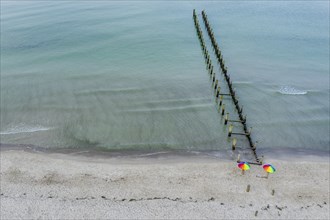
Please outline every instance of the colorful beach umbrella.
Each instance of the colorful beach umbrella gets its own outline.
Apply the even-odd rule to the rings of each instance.
[[[270,173],[274,173],[276,171],[275,167],[270,164],[265,164],[264,166],[263,164],[263,168],[267,173],[267,177],[265,178],[268,178],[269,174]]]
[[[242,175],[244,175],[245,170],[249,170],[250,168],[250,167],[249,163],[245,162],[241,162],[237,164],[239,165],[238,166],[242,171]]]

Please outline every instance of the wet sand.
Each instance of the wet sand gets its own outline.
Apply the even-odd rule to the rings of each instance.
[[[1,156],[1,219],[35,219],[39,218],[48,219],[202,219],[206,218],[221,219],[329,219],[329,157],[312,157],[285,159],[278,159],[266,158],[265,162],[271,163],[277,168],[277,172],[270,175],[269,179],[263,178],[267,175],[260,166],[253,166],[243,176],[234,161],[228,161],[210,157],[191,157],[179,156],[150,158],[112,157],[108,158],[62,154],[57,153],[29,152],[18,150],[3,150]],[[246,191],[250,184],[250,192]]]

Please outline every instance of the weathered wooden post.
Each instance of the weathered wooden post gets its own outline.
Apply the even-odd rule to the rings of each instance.
[[[239,109],[238,113],[241,114],[242,114],[243,110],[243,106],[240,108]]]
[[[235,151],[236,147],[237,140],[235,137],[232,142],[232,150]]]
[[[225,120],[224,124],[227,125],[229,118],[229,113],[226,113]]]
[[[229,130],[228,137],[231,137],[233,128],[233,125],[231,123],[229,126]]]
[[[250,136],[252,131],[252,127],[250,127],[248,134]]]
[[[254,143],[251,147],[251,148],[254,152],[256,149],[256,143]]]
[[[222,107],[222,111],[221,115],[224,115],[225,113],[225,104],[223,104]]]
[[[216,98],[218,99],[220,92],[220,86],[218,86],[216,94]]]
[[[240,161],[240,154],[238,154],[237,157],[237,163],[241,162]]]
[[[223,99],[223,95],[220,95],[220,98],[219,107],[222,106]]]

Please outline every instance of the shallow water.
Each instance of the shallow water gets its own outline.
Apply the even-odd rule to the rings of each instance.
[[[230,141],[227,137],[227,129],[217,111],[205,65],[192,20],[192,11],[194,7],[198,12],[205,9],[216,36],[241,103],[247,116],[248,125],[253,127],[253,139],[258,141],[258,149],[293,147],[320,150],[329,150],[329,4],[325,1],[235,2],[145,1],[45,1],[13,2],[5,1],[1,3],[1,124],[0,133],[1,143],[12,144],[29,144],[50,148],[87,148],[150,150],[178,149],[183,150],[222,150],[230,147]],[[226,100],[231,119],[237,117],[230,100]],[[240,147],[249,146],[243,137],[237,141]],[[208,38],[204,28],[204,38]],[[208,41],[208,50],[212,51]]]

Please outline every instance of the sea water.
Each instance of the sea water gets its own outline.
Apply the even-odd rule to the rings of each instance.
[[[1,123],[0,132],[1,144],[18,144],[38,146],[44,148],[99,148],[113,150],[218,150],[229,149],[231,140],[227,138],[228,129],[218,111],[192,18],[193,8],[197,11],[209,52],[213,53],[200,13],[204,8],[213,29],[241,104],[249,127],[253,127],[252,134],[258,149],[283,148],[296,148],[314,150],[329,150],[329,5],[327,1],[148,1],[1,1]],[[231,119],[238,119],[229,99],[224,98]],[[248,148],[248,143],[244,137],[238,137],[238,146]],[[223,80],[217,62],[212,59],[218,78]],[[235,125],[234,130],[240,132],[241,126]],[[222,84],[224,93],[227,88]]]

